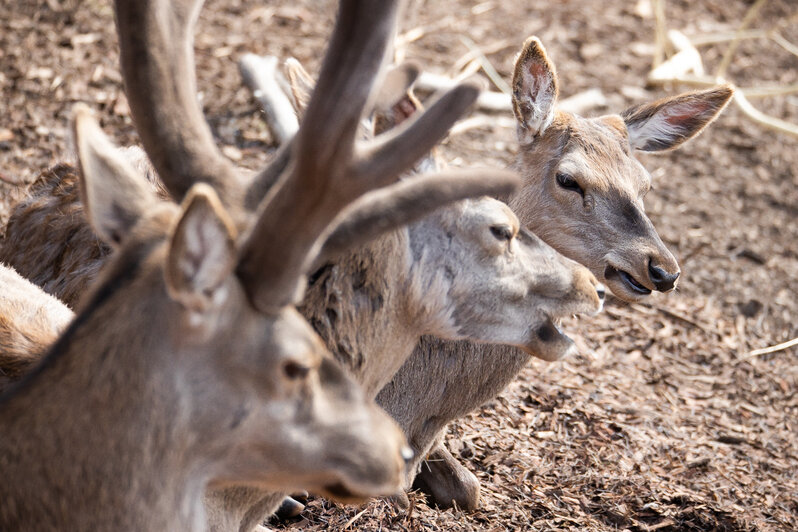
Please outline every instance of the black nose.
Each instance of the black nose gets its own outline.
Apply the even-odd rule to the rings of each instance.
[[[677,279],[679,278],[680,272],[670,273],[659,267],[654,265],[649,261],[649,275],[650,279],[658,291],[665,292],[672,290],[675,287]]]

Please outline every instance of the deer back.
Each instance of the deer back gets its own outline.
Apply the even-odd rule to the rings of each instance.
[[[12,382],[17,381],[37,363],[50,345],[66,327],[73,317],[73,313],[62,303],[22,277],[11,268],[0,264],[0,342],[0,393]]]

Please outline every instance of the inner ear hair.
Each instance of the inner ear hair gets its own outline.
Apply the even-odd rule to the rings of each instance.
[[[165,270],[166,285],[171,297],[193,310],[202,311],[212,304],[216,292],[234,269],[236,261],[236,240],[237,236],[235,226],[212,187],[199,182],[190,189],[181,207],[181,214],[171,235],[169,252]]]

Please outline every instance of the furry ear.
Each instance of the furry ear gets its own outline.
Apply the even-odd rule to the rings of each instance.
[[[517,133],[519,141],[522,145],[531,143],[535,137],[543,133],[554,117],[554,109],[558,94],[558,81],[554,65],[548,58],[544,48],[537,37],[530,37],[524,44],[515,64],[512,85],[513,93],[512,97],[513,105],[513,110],[517,120]]]
[[[159,200],[144,176],[139,174],[122,153],[102,132],[87,106],[79,104],[74,107],[72,125],[79,161],[81,185],[81,198],[87,212],[87,216],[94,230],[101,239],[112,246],[118,246],[138,219]]]
[[[674,149],[686,141],[696,136],[710,123],[715,119],[728,103],[733,95],[733,88],[729,85],[723,85],[706,90],[691,92],[655,101],[651,103],[635,106],[621,113],[628,130],[630,145],[635,149],[653,152]]]
[[[190,189],[181,207],[181,214],[171,237],[165,269],[165,280],[170,296],[188,308],[199,311],[206,309],[214,303],[216,293],[235,266],[236,258],[236,232],[233,222],[223,207],[215,191],[208,184],[197,183]]]

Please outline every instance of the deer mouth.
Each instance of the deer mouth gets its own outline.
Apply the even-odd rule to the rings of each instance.
[[[370,498],[366,495],[358,494],[341,482],[335,482],[335,483],[324,486],[322,490],[324,496],[346,504],[360,503]]]
[[[569,337],[560,329],[562,318],[558,317],[553,317],[546,315],[542,323],[533,331],[527,344],[520,347],[528,354],[547,361],[555,361],[575,352],[576,348],[573,340]]]
[[[635,279],[632,275],[627,272],[608,265],[605,269],[604,276],[611,289],[618,285],[637,296],[647,296],[651,294],[652,290],[648,288]],[[622,295],[613,290],[618,295]]]

